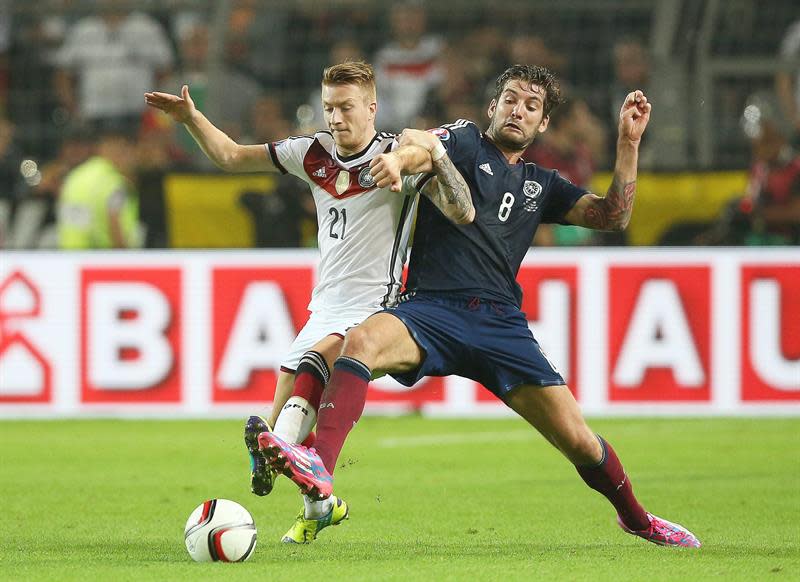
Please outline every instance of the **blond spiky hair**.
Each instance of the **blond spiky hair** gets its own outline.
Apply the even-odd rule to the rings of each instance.
[[[376,88],[374,71],[371,65],[363,61],[346,61],[329,67],[324,70],[322,80],[322,85],[341,85],[350,84],[357,85],[361,87],[370,94],[371,98],[375,100]]]

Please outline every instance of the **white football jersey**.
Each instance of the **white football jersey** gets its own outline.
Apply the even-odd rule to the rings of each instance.
[[[420,175],[403,177],[403,192],[397,193],[385,188],[377,188],[369,171],[369,163],[375,156],[396,149],[397,143],[394,135],[382,132],[376,135],[365,150],[353,156],[341,157],[337,154],[332,134],[326,130],[310,136],[293,137],[266,145],[273,162],[280,172],[294,174],[309,184],[316,204],[318,223],[318,243],[321,255],[316,284],[309,307],[312,312],[321,310],[332,314],[364,310],[375,311],[395,304],[401,283],[402,271],[406,258],[412,220],[415,214],[417,199],[416,184]]]

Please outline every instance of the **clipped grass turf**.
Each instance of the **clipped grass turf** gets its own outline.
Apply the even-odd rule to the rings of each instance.
[[[249,467],[238,421],[0,421],[0,494],[4,503],[0,527],[0,579],[19,580],[442,580],[800,580],[800,421],[795,419],[641,419],[593,420],[590,424],[613,444],[626,466],[640,500],[650,511],[691,528],[705,544],[698,552],[661,548],[625,534],[615,526],[613,508],[598,494],[585,487],[573,469],[531,429],[517,420],[428,420],[408,416],[400,419],[366,418],[359,423],[341,457],[336,490],[352,507],[349,521],[324,531],[313,545],[298,547],[278,543],[303,504],[293,485],[282,477],[271,496],[258,499],[248,491]],[[192,508],[210,496],[234,499],[253,512],[260,538],[253,558],[243,564],[198,564],[191,562],[183,545],[183,525]]]

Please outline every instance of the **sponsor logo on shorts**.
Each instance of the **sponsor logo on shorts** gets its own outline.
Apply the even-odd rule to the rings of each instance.
[[[408,291],[398,296],[397,301],[398,305],[412,299],[416,296],[416,291]],[[394,305],[391,309],[394,309]]]

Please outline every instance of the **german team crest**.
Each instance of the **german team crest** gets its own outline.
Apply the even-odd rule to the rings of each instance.
[[[370,173],[370,166],[365,167],[359,172],[358,179],[359,186],[366,189],[371,188],[375,186],[375,182],[374,178]]]
[[[527,212],[535,212],[539,206],[538,198],[542,192],[542,185],[535,181],[524,181],[523,192],[525,200],[523,207]]]

